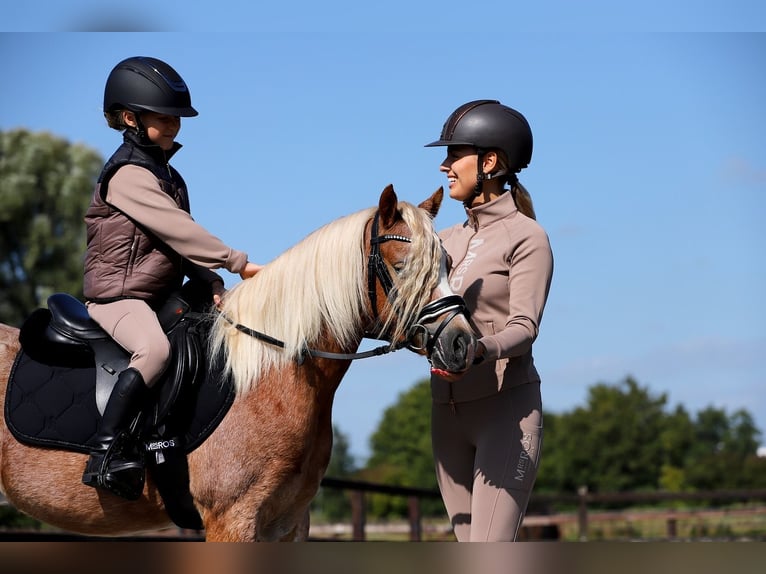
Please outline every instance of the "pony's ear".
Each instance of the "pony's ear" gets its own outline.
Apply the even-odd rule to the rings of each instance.
[[[398,199],[392,184],[388,184],[381,194],[379,201],[379,214],[381,223],[384,228],[389,227],[394,223],[397,213]]]
[[[427,199],[420,203],[418,207],[427,211],[430,215],[431,219],[435,218],[440,208],[443,198],[443,187],[439,187],[432,195],[431,197]]]

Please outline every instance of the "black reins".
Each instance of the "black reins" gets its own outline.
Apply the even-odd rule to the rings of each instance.
[[[401,348],[400,346],[383,345],[363,352],[353,353],[338,353],[308,348],[302,349],[297,359],[297,364],[302,364],[306,357],[313,357],[343,360],[353,360],[383,355]],[[240,324],[234,322],[229,318],[224,315],[224,318],[228,321],[239,331],[259,340],[280,348],[285,348],[284,342]]]
[[[407,347],[414,351],[427,350],[429,359],[437,338],[450,321],[459,314],[466,312],[465,304],[461,296],[450,295],[431,302],[422,309],[415,324],[409,328],[407,340],[400,344],[383,345],[366,351],[354,353],[337,353],[308,348],[302,349],[297,360],[298,364],[302,364],[306,357],[313,357],[344,360],[353,360],[379,356]],[[391,240],[411,243],[411,238],[394,234],[378,235],[379,223],[379,212],[376,211],[372,224],[370,243],[370,254],[368,258],[368,293],[374,319],[378,320],[376,280],[380,282],[384,292],[389,299],[395,296],[395,286],[387,267],[380,253],[380,244]],[[233,321],[224,314],[225,319],[239,331],[256,339],[280,348],[285,348],[284,342]],[[453,311],[439,326],[433,336],[429,337],[428,330],[423,324],[431,321],[447,311]],[[423,339],[421,343],[414,342],[421,334]]]

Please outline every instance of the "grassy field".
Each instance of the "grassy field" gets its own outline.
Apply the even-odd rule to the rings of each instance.
[[[672,510],[638,509],[609,513],[590,512],[588,520],[587,540],[594,541],[655,540],[747,540],[762,541],[766,540],[766,507],[736,507],[725,509]],[[580,540],[579,525],[575,516],[572,520],[562,521],[559,525],[562,540],[569,541]]]

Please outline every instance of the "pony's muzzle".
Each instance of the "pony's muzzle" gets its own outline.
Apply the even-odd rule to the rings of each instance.
[[[455,328],[457,329],[447,329],[436,342],[429,358],[433,368],[452,373],[461,373],[466,371],[473,363],[477,341],[472,332]]]
[[[450,295],[431,302],[422,310],[417,322],[409,329],[407,346],[412,350],[426,355],[434,368],[455,373],[465,372],[472,364],[476,346],[476,340],[467,318],[467,309],[461,296]],[[434,331],[425,326],[430,325]]]

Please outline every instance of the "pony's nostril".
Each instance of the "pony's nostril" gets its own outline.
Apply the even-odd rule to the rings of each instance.
[[[467,353],[467,344],[463,336],[457,336],[453,341],[453,353],[456,359],[464,360]]]
[[[451,361],[453,366],[456,371],[461,371],[468,367],[469,355],[470,350],[475,341],[472,335],[468,334],[460,334],[453,338],[451,348],[452,354]]]

